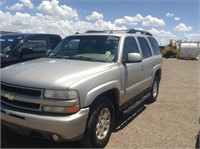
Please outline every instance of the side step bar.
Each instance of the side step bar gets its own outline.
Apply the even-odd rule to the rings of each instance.
[[[127,114],[131,112],[137,107],[140,105],[151,96],[151,93],[148,93],[139,100],[127,108],[122,112],[125,114]]]

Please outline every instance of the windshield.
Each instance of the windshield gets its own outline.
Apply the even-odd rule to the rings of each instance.
[[[92,61],[108,62],[112,62],[116,61],[117,51],[118,51],[119,37],[117,36],[95,36],[89,35],[91,36],[70,36],[66,38],[50,53],[48,57],[62,58],[69,59],[81,60]]]
[[[3,53],[7,53],[11,51],[11,49],[12,49],[25,37],[23,36],[18,35],[20,36],[16,35],[18,36],[15,35],[11,36],[12,35],[7,35],[3,36],[0,36],[0,47],[1,45],[0,52]]]

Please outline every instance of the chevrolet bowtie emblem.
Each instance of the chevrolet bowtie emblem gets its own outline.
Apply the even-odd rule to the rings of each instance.
[[[5,97],[9,100],[14,100],[15,98],[14,94],[12,93],[5,93],[4,96]]]

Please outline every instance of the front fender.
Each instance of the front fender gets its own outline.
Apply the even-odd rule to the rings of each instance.
[[[116,80],[108,82],[107,82],[96,87],[92,89],[88,92],[86,96],[86,100],[84,100],[83,107],[86,107],[92,104],[93,101],[100,95],[112,89],[117,89],[120,93],[120,82]]]

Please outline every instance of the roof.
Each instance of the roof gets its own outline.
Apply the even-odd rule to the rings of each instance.
[[[138,35],[142,36],[140,35],[145,36],[152,36],[152,34],[146,31],[133,29],[128,29],[130,30],[90,30],[84,33],[79,34],[77,31],[76,35],[81,35],[86,36],[87,34],[87,36],[91,35],[95,35],[99,36],[104,35],[110,36],[111,35],[120,36],[126,34]]]
[[[25,37],[35,35],[57,35],[57,34],[53,34],[39,33],[12,33],[8,34],[0,35],[1,36],[24,36]],[[58,36],[59,36],[60,35],[58,35]]]

